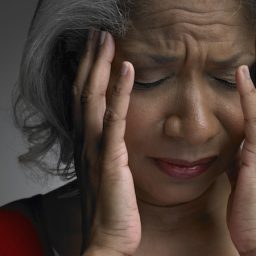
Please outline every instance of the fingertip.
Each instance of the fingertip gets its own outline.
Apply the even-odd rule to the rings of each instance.
[[[128,62],[130,66],[131,71],[134,73],[135,73],[135,70],[133,64],[130,62]]]
[[[129,66],[130,70],[130,72],[134,78],[135,73],[135,69],[132,63],[131,62],[127,62]]]
[[[101,41],[102,47],[106,45],[108,45],[106,46],[113,50],[115,46],[115,42],[114,38],[111,33],[107,32],[103,32],[102,35],[101,40],[104,40],[103,42]]]
[[[100,50],[99,55],[100,59],[102,57],[107,61],[110,63],[112,63],[113,60],[115,55],[115,42],[114,38],[110,33],[106,31],[102,31],[101,34],[101,38],[100,36],[99,42]]]
[[[125,61],[121,63],[120,76],[123,77],[130,75],[132,72],[133,74],[134,69],[132,64],[130,62],[126,61]]]
[[[107,37],[108,35],[109,43],[113,46],[111,47],[115,47],[115,40],[113,36],[110,32],[107,32]]]
[[[240,68],[240,70],[244,79],[251,80],[249,69],[247,65],[242,65]]]
[[[128,74],[130,67],[129,63],[127,62],[123,62],[121,68],[120,75],[122,76],[126,76]]]
[[[249,69],[247,65],[241,65],[238,69],[236,73],[237,86],[239,90],[242,94],[243,93],[250,91],[252,89],[254,89],[254,86],[251,78]]]
[[[104,43],[106,38],[106,33],[108,32],[104,31],[101,31],[100,40],[100,45],[101,47]]]
[[[87,36],[87,40],[86,41],[84,51],[83,49],[82,60],[83,58],[85,59],[90,51],[91,51],[93,45],[99,36],[99,33],[94,30],[95,29],[90,29]]]

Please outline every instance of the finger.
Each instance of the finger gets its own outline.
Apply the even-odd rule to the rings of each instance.
[[[114,87],[112,91],[112,95],[104,116],[103,140],[104,146],[104,158],[107,161],[104,161],[104,165],[107,169],[111,169],[113,167],[128,165],[128,162],[126,148],[124,140],[126,123],[126,118],[128,110],[130,100],[130,96],[134,82],[134,69],[131,63],[127,62],[123,62],[120,74],[120,78]]]
[[[74,138],[74,160],[76,172],[79,177],[81,170],[81,155],[82,150],[81,127],[81,111],[80,100],[81,92],[86,81],[88,77],[89,71],[93,61],[95,53],[95,48],[97,35],[95,31],[91,30],[89,32],[87,41],[83,56],[81,58],[76,77],[73,84],[73,116]]]
[[[82,130],[82,121],[81,100],[80,102],[82,91],[88,79],[91,68],[94,62],[95,57],[97,50],[97,44],[99,36],[99,33],[94,31],[90,31],[87,41],[85,50],[80,62],[75,80],[73,86],[73,116],[74,138],[74,144],[73,148],[74,152],[74,161],[77,178],[81,196],[81,206],[82,216],[87,216],[84,218],[82,218],[82,234],[83,238],[82,240],[83,244],[82,245],[83,251],[86,246],[85,242],[88,235],[84,231],[89,230],[90,222],[89,224],[90,216],[87,215],[92,211],[93,205],[92,207],[93,201],[91,201],[90,186],[88,172],[82,170],[87,169],[87,167],[82,164],[81,158],[83,145]]]
[[[74,160],[76,173],[78,178],[80,190],[84,186],[87,178],[81,176],[85,176],[82,171],[81,158],[82,150],[83,146],[82,129],[82,118],[81,103],[80,101],[83,88],[88,78],[91,67],[94,61],[96,50],[96,43],[99,37],[99,33],[93,30],[92,29],[89,33],[86,45],[83,56],[81,58],[76,77],[73,84],[73,116],[74,138]]]
[[[73,91],[74,105],[73,109],[74,129],[74,158],[75,168],[77,176],[79,183],[80,190],[83,195],[82,201],[85,201],[85,198],[88,198],[86,189],[89,190],[88,179],[88,173],[81,170],[87,168],[85,162],[82,164],[81,158],[83,149],[83,136],[82,129],[83,125],[82,116],[81,101],[81,97],[82,91],[88,79],[90,71],[92,67],[95,57],[97,49],[97,44],[99,37],[99,33],[92,30],[89,35],[87,43],[86,48],[80,62],[76,78],[73,87]],[[84,202],[82,204],[82,208],[88,207],[88,203]]]
[[[226,172],[227,175],[229,179],[231,185],[231,189],[233,190],[235,189],[238,176],[241,164],[241,154],[243,142],[242,142],[239,149],[238,150],[235,156],[232,160]]]
[[[92,29],[89,33],[87,42],[85,50],[80,62],[75,80],[73,84],[73,96],[74,100],[73,115],[74,128],[76,129],[77,137],[80,138],[81,136],[81,123],[82,125],[81,118],[81,97],[82,91],[85,85],[89,75],[92,65],[94,61],[97,47],[96,43],[99,37],[99,33],[93,30]]]
[[[84,84],[82,91],[77,102],[79,102],[79,107],[81,107],[82,116],[83,120],[81,122],[83,125],[83,144],[82,155],[82,159],[78,159],[78,161],[82,161],[83,168],[79,169],[78,178],[80,182],[80,189],[83,196],[81,197],[82,211],[87,218],[82,218],[82,224],[83,230],[90,230],[91,219],[86,212],[92,212],[95,207],[93,204],[96,200],[89,201],[91,196],[90,191],[97,192],[97,179],[95,182],[92,171],[95,171],[97,152],[95,152],[98,137],[99,137],[102,130],[102,122],[105,109],[106,100],[105,99],[106,92],[109,82],[111,66],[114,56],[114,41],[112,37],[109,33],[102,32],[101,35],[99,52],[97,56],[97,59],[92,68],[88,74],[88,80],[80,82],[80,84]],[[88,238],[88,234],[83,233],[83,240],[82,251],[87,247],[86,238]],[[80,103],[80,97],[82,100],[82,106]]]
[[[243,164],[250,166],[256,164],[256,135],[255,137],[256,131],[256,90],[250,76],[249,70],[247,66],[241,66],[238,70],[236,74],[237,82],[237,88],[240,94],[241,105],[243,112],[244,117],[244,121],[245,141],[243,146],[242,157],[241,155]]]
[[[96,154],[95,150],[97,150],[97,144],[102,132],[103,123],[103,119],[106,107],[106,92],[109,84],[111,69],[111,65],[114,58],[115,50],[114,40],[110,33],[104,31],[101,36],[101,44],[96,62],[91,71],[89,82],[83,89],[82,96],[84,100],[83,104],[84,118],[84,129],[83,133],[85,134],[85,145],[87,153],[92,156]]]

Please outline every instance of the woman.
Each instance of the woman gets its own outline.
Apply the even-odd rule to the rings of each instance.
[[[76,180],[63,187],[44,195],[11,203],[2,209],[21,213],[32,223],[45,255],[52,255],[53,249],[61,255],[111,256],[136,255],[158,255],[193,256],[204,255],[243,256],[256,255],[256,172],[255,109],[256,95],[252,78],[255,83],[255,36],[256,0],[203,1],[167,0],[134,1],[98,0],[64,0],[60,1],[44,0],[39,4],[31,26],[21,66],[16,116],[30,144],[29,152],[19,159],[25,164],[34,163],[49,172],[50,168],[41,160],[51,149],[58,153],[59,158],[56,174],[68,179],[77,176]]]

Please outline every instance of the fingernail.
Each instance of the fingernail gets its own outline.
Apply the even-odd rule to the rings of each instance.
[[[248,66],[244,65],[242,68],[242,71],[245,78],[249,80],[251,79],[249,70]]]
[[[128,72],[129,68],[127,63],[123,62],[122,64],[121,71],[121,76],[126,76]]]
[[[104,43],[106,38],[106,32],[105,31],[101,31],[100,41],[100,45],[101,47]]]

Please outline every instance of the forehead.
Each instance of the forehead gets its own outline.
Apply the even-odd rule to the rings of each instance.
[[[163,53],[162,55],[172,52],[179,52],[184,51],[186,47],[191,47],[187,45],[194,41],[198,44],[211,46],[211,49],[220,53],[231,49],[235,51],[242,46],[248,49],[248,44],[252,43],[255,36],[252,32],[245,15],[245,10],[240,0],[159,0],[139,0],[132,12],[130,25],[125,38],[118,42],[124,52],[131,50],[140,53],[140,51],[155,51]]]
[[[189,27],[190,33],[193,33],[193,29],[198,32],[202,32],[199,37],[212,40],[219,35],[217,28],[230,30],[230,27],[235,26],[241,26],[247,24],[245,12],[240,0],[161,0],[148,0],[148,1],[140,0],[134,10],[131,19],[130,30],[131,34],[137,31],[144,34],[152,32],[163,31],[166,37],[175,38],[177,31],[179,27],[178,34],[180,35],[183,29],[184,34],[186,31],[185,27]],[[171,35],[167,32],[170,31]]]
[[[241,5],[243,0],[189,0],[191,1],[185,0],[138,0],[134,6],[134,10],[141,13],[143,12],[146,13],[153,13],[157,11],[161,11],[169,9],[180,9],[200,13],[212,11],[220,11],[230,9],[234,9],[232,10],[238,9]]]

